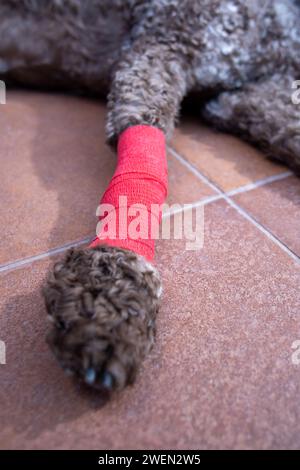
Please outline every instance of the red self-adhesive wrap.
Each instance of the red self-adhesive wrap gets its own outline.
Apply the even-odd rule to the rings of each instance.
[[[161,218],[161,206],[166,199],[168,182],[167,177],[166,145],[164,133],[156,127],[144,125],[140,125],[127,128],[120,136],[118,142],[118,158],[117,167],[110,183],[101,200],[98,213],[100,217],[99,231],[97,228],[97,238],[91,243],[92,247],[105,243],[134,251],[152,261],[154,256],[154,245],[158,232],[158,228]],[[112,237],[112,229],[113,225],[115,229]]]

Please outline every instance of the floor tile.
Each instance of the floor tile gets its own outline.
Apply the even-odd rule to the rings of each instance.
[[[205,207],[205,247],[199,251],[185,251],[185,240],[159,241],[157,245],[157,261],[164,283],[163,305],[159,314],[157,344],[145,362],[136,383],[104,406],[99,396],[86,394],[61,372],[44,343],[46,323],[39,289],[50,262],[44,261],[0,276],[0,338],[7,344],[7,365],[0,365],[1,382],[0,391],[0,443],[3,448],[105,449],[146,448],[166,449],[171,448],[299,448],[300,440],[300,366],[292,363],[292,343],[300,338],[299,266],[284,252],[224,202],[215,202]]]
[[[300,179],[296,177],[292,176],[285,179],[269,184],[248,192],[239,194],[234,197],[235,201],[249,212],[260,223],[270,231],[295,253],[300,257]]]
[[[101,193],[112,174],[114,165],[114,156],[104,144],[104,108],[92,101],[64,96],[24,92],[8,93],[7,102],[0,116],[0,123],[3,137],[0,144],[0,158],[4,176],[1,187],[1,199],[4,203],[1,208],[1,225],[3,229],[0,251],[0,259],[2,263],[33,255],[60,245],[83,238],[94,233],[96,219],[95,212]]]
[[[227,191],[260,179],[283,172],[287,170],[284,166],[270,161],[260,152],[250,145],[233,136],[221,133],[202,125],[193,119],[187,118],[182,123],[176,131],[175,135],[171,144],[178,153],[183,156],[222,190]]]
[[[184,165],[180,163],[176,157],[175,158],[170,152],[168,155],[168,166],[169,192],[167,200],[169,205],[176,204],[189,204],[217,194],[217,192],[212,189],[206,184],[204,183]]]
[[[90,236],[94,236],[97,220],[95,214],[98,202],[112,175],[116,160],[114,154],[105,144],[105,105],[90,100],[68,96],[26,92],[8,92],[6,105],[1,107],[0,121],[1,133],[0,151],[1,173],[0,197],[1,201],[0,222],[2,229],[2,235],[0,243],[0,263],[7,263],[20,258],[31,256],[58,246]],[[173,157],[170,155],[170,180],[169,203],[190,203],[212,194],[211,189],[199,180]]]

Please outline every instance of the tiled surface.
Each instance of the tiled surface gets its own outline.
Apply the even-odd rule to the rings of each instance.
[[[0,221],[2,232],[0,243],[0,264],[39,253],[72,241],[89,236],[94,236],[96,223],[95,211],[99,200],[112,175],[115,163],[115,155],[105,144],[104,124],[105,116],[105,106],[89,100],[56,95],[49,96],[37,93],[14,92],[8,93],[7,104],[1,107],[0,120],[1,135],[0,144],[1,172],[0,198],[1,202]],[[171,186],[168,203],[191,203],[214,193],[210,188],[198,182],[196,177],[170,155],[169,160]]]
[[[168,153],[168,169],[169,191],[167,202],[169,205],[178,204],[190,204],[206,198],[212,196],[216,195],[216,192],[207,185],[201,181],[188,169],[182,164],[170,153]]]
[[[0,224],[2,228],[2,235],[0,243],[0,262],[2,263],[39,253],[73,240],[94,234],[96,221],[95,212],[101,192],[112,174],[114,166],[114,157],[104,145],[104,109],[93,102],[61,96],[48,96],[40,94],[8,93],[7,104],[1,107],[0,121],[1,133],[0,150],[2,171]]]
[[[176,132],[172,142],[172,147],[182,155],[221,189],[227,191],[234,189],[238,187],[263,178],[280,173],[286,169],[282,165],[269,161],[258,151],[251,146],[230,135],[223,134],[201,125],[197,121],[189,119],[185,119],[180,127]]]
[[[1,366],[0,408],[1,433],[1,447],[20,448],[250,448],[299,447],[300,419],[299,399],[300,387],[300,366],[293,366],[291,359],[291,343],[299,337],[300,326],[299,307],[300,269],[278,248],[224,202],[216,202],[205,207],[206,229],[204,249],[197,253],[184,251],[184,242],[158,242],[157,253],[165,288],[163,304],[158,320],[158,335],[156,347],[145,362],[136,384],[119,395],[110,403],[102,407],[98,396],[84,393],[62,374],[44,343],[45,317],[39,289],[49,262],[39,262],[29,267],[8,273],[1,278],[1,334],[7,345],[7,366]]]
[[[296,177],[292,176],[279,181],[275,182],[259,188],[250,192],[240,194],[234,197],[235,200],[258,220],[262,224],[266,227],[300,257],[300,180]]]
[[[300,366],[292,363],[292,343],[300,338],[300,266],[292,252],[284,251],[280,240],[296,253],[299,246],[299,179],[289,177],[233,197],[246,213],[242,214],[224,200],[207,203],[204,208],[205,234],[203,250],[186,251],[185,241],[158,241],[157,246],[157,261],[164,283],[163,303],[158,319],[158,334],[156,347],[146,360],[136,383],[105,405],[97,394],[88,393],[64,376],[45,344],[46,319],[40,289],[53,257],[0,271],[0,340],[7,342],[7,365],[0,365],[0,448],[106,449],[123,448],[300,448]],[[5,263],[27,256],[42,255],[50,248],[84,238],[94,230],[94,211],[99,197],[113,170],[114,157],[104,145],[104,108],[88,100],[28,93],[17,93],[8,97],[11,103],[1,108],[0,120],[1,128],[0,157],[3,178],[0,221],[2,229],[1,262]],[[191,155],[189,143],[175,149],[223,189],[231,189],[287,170],[264,160],[258,152],[230,137],[212,134],[199,126]],[[170,154],[170,202],[195,202],[217,193],[200,176]],[[208,175],[203,165],[203,145],[213,149],[212,158],[218,168],[211,164]],[[251,168],[243,163],[246,148],[254,157]],[[254,224],[244,217],[248,213],[258,221]],[[269,231],[263,233],[260,223]]]

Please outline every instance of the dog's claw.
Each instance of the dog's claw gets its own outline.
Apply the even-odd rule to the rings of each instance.
[[[96,372],[94,368],[91,367],[87,369],[85,375],[85,382],[90,385],[91,385],[95,382],[96,376]]]
[[[108,372],[104,372],[101,379],[101,383],[103,387],[109,390],[111,390],[113,386],[113,378],[112,374]]]

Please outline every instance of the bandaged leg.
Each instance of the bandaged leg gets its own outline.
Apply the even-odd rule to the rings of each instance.
[[[100,221],[98,225],[97,236],[88,249],[71,249],[62,261],[58,262],[50,275],[44,292],[48,314],[53,326],[48,338],[49,345],[64,369],[90,386],[105,391],[120,389],[133,382],[142,360],[154,344],[156,315],[159,307],[161,290],[161,282],[157,271],[151,262],[154,255],[154,241],[161,215],[161,205],[165,200],[167,192],[167,171],[165,141],[164,133],[155,127],[141,125],[128,128],[119,136],[118,149],[118,164],[113,177],[102,198],[99,209]],[[140,212],[139,220],[140,224],[139,230],[131,230],[136,225],[136,212]],[[115,219],[115,230],[109,232],[111,216]]]
[[[98,225],[97,237],[90,246],[94,247],[102,243],[131,250],[152,262],[154,255],[154,240],[158,233],[158,229],[161,218],[161,206],[165,201],[167,193],[167,168],[165,144],[165,137],[162,131],[154,127],[141,125],[128,128],[120,136],[118,144],[118,161],[116,170],[112,179],[102,198],[99,209],[100,221]]]

